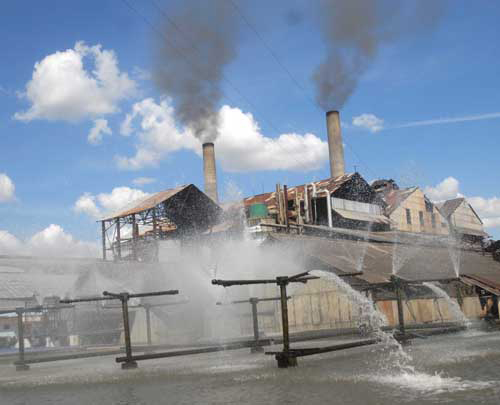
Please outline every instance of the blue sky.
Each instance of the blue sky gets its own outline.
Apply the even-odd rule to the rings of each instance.
[[[161,15],[150,1],[133,2],[138,14],[120,0],[76,2],[53,1],[49,3],[20,1],[4,3],[0,20],[0,44],[3,54],[0,70],[0,171],[15,185],[0,195],[0,229],[16,239],[11,244],[34,242],[33,237],[45,229],[45,236],[94,242],[100,236],[93,215],[114,208],[118,201],[163,189],[188,182],[203,188],[202,163],[195,146],[182,141],[174,149],[157,139],[163,127],[145,128],[147,117],[167,117],[168,101],[162,107],[163,94],[147,76],[152,69],[154,51],[159,35],[144,19],[155,27],[161,27]],[[405,186],[420,185],[435,199],[466,195],[487,221],[489,233],[500,239],[500,162],[498,158],[500,119],[499,64],[500,6],[494,2],[483,1],[473,2],[457,1],[450,4],[435,31],[408,36],[380,47],[374,60],[360,78],[357,88],[341,110],[347,171],[357,169],[366,179],[393,178]],[[222,139],[218,164],[219,193],[228,198],[234,197],[234,188],[246,195],[274,189],[276,182],[291,185],[328,177],[329,170],[321,141],[326,139],[324,113],[311,102],[315,94],[310,75],[324,56],[325,47],[310,3],[305,1],[249,2],[238,1],[241,10],[292,76],[302,85],[300,89],[271,55],[258,36],[241,20],[236,59],[225,69],[224,74],[238,91],[224,83],[220,106],[226,105],[226,138]],[[70,112],[40,113],[27,121],[14,118],[33,107],[33,100],[22,96],[33,77],[35,64],[52,55],[74,49],[78,41],[84,42],[83,70],[91,75],[95,55],[112,50],[118,73],[129,80],[113,95],[111,89],[87,100],[78,98]],[[259,163],[259,147],[271,143],[280,154],[287,146],[288,139],[272,143],[280,134],[298,134],[302,151],[294,151],[280,169]],[[117,156],[132,158],[139,149],[158,152],[154,159],[138,164],[134,171],[118,165]],[[105,120],[111,134],[103,134],[100,144],[91,144],[87,138],[97,118]],[[255,147],[231,146],[240,128],[248,124],[248,138],[240,138]],[[137,110],[129,136],[123,136],[122,124],[135,105]],[[108,97],[109,111],[89,112],[90,104],[97,105],[101,96]],[[65,78],[54,83],[58,90],[70,92],[76,82]],[[158,2],[166,13],[174,13],[180,2]],[[174,122],[169,128],[184,133],[179,123]],[[51,223],[60,226],[52,233],[46,231]],[[75,205],[83,195],[87,197],[78,210]],[[52,86],[48,87],[41,96],[50,97]],[[152,183],[136,182],[137,178],[148,178]],[[307,141],[302,138],[305,134],[315,135]],[[78,117],[69,122],[71,113]],[[228,155],[234,152],[233,162]]]

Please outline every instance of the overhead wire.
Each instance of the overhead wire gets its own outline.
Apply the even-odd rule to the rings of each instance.
[[[280,59],[269,44],[245,15],[241,9],[234,0],[229,0],[235,11],[248,27],[256,36],[260,40],[264,47],[269,53],[277,64],[279,66],[283,69],[290,79],[314,107],[324,113],[324,110],[310,95],[303,85],[295,77]],[[363,161],[348,142],[347,143],[344,138],[344,142],[355,156],[359,162],[371,172],[371,174],[376,176],[369,166],[365,163]]]
[[[162,30],[158,28],[141,13],[138,9],[131,5],[128,0],[122,0],[123,3],[131,10],[141,17],[142,20],[155,32],[162,37],[169,46],[184,60],[202,77],[203,77],[198,66],[177,46],[164,34]],[[252,110],[257,112],[266,124],[278,133],[284,133],[284,131],[280,131],[275,124],[262,114],[259,114],[259,110],[237,87],[227,76],[223,74],[222,79]],[[154,6],[172,26],[175,30],[179,32],[184,39],[189,42],[191,46],[196,52],[200,52],[197,46],[192,41],[175,22],[175,21],[164,12],[162,8],[158,6],[154,0],[150,0]],[[305,169],[309,168],[308,164],[300,158],[294,157],[294,160]],[[221,91],[228,100],[235,105],[237,104],[227,93],[222,90]],[[278,142],[274,143],[285,153],[290,153]]]

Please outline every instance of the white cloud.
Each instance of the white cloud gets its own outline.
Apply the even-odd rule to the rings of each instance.
[[[128,206],[133,204],[149,196],[150,194],[142,191],[142,190],[125,187],[116,187],[109,193],[101,193],[96,195],[96,196],[90,193],[85,193],[77,199],[73,207],[74,212],[86,214],[94,218],[101,218],[105,216],[124,209]]]
[[[10,201],[14,199],[15,190],[15,186],[11,179],[9,178],[7,174],[3,173],[0,173],[0,202],[5,202]]]
[[[468,202],[473,208],[482,220],[485,228],[500,228],[500,198],[498,197],[485,198],[480,196],[472,196],[470,197],[465,197]],[[459,192],[459,181],[455,178],[450,176],[434,187],[426,187],[424,190],[425,194],[432,200],[438,202],[453,198],[464,197],[464,195]]]
[[[352,118],[352,125],[356,127],[362,128],[374,133],[381,131],[384,127],[384,120],[378,117],[373,114],[365,113],[358,116]]]
[[[100,218],[101,214],[100,210],[97,206],[96,201],[96,197],[89,193],[85,193],[77,199],[73,207],[74,211],[78,213],[84,213],[92,217],[96,218]]]
[[[311,170],[320,168],[328,159],[328,144],[311,133],[303,135],[293,133],[283,134],[276,138],[267,137],[262,134],[258,124],[250,113],[245,113],[237,108],[223,106],[219,112],[219,136],[215,142],[217,162],[228,172],[267,170]],[[136,170],[150,166],[155,166],[170,153],[183,149],[191,150],[201,156],[201,143],[188,129],[182,130],[175,125],[173,109],[168,100],[162,100],[159,105],[152,99],[146,99],[134,105],[131,113],[127,115],[121,126],[122,135],[129,136],[134,132],[133,125],[135,119],[140,117],[139,143],[135,155],[131,157],[118,156],[115,161],[121,169]]]
[[[483,220],[484,226],[487,228],[493,228],[500,227],[500,198],[496,197],[487,198],[479,197],[470,197],[467,199],[470,204],[476,211]]]
[[[133,179],[132,182],[135,185],[140,186],[148,184],[151,184],[157,181],[155,178],[145,177],[140,177]]]
[[[445,179],[436,186],[434,187],[426,187],[423,192],[433,201],[439,202],[450,199],[457,198],[462,196],[459,192],[459,181],[455,178],[450,176]]]
[[[112,132],[108,125],[108,121],[105,119],[94,119],[94,125],[88,135],[88,142],[93,145],[97,145],[101,143],[103,138],[104,134],[111,135]]]
[[[35,63],[32,79],[26,84],[26,88],[21,97],[26,99],[32,104],[27,111],[16,113],[13,118],[24,121],[30,121],[34,119],[59,120],[74,122],[88,118],[93,118],[118,111],[118,102],[134,94],[136,89],[136,83],[125,73],[120,71],[115,53],[111,50],[104,50],[101,45],[88,46],[83,42],[77,42],[74,48],[56,52]],[[85,64],[88,60],[91,64],[91,68],[87,69]]]
[[[22,249],[22,243],[14,236],[7,231],[3,230],[0,230],[0,254],[14,254],[19,253]]]
[[[46,228],[39,232],[35,233],[32,237],[25,241],[21,241],[5,230],[0,230],[0,254],[40,256],[51,257],[98,257],[99,253],[99,248],[97,242],[89,242],[76,240],[72,235],[65,232],[63,228],[59,225],[51,224]]]
[[[77,257],[98,257],[98,248],[97,243],[80,241],[74,239],[73,236],[65,232],[63,228],[59,225],[51,224],[48,227],[32,236],[27,243],[27,248],[31,255],[38,256],[48,256],[52,257],[56,256]]]
[[[139,137],[140,143],[137,149],[135,156],[129,158],[120,156],[116,158],[118,167],[127,170],[137,170],[149,166],[156,166],[164,156],[181,149],[189,149],[194,150],[200,148],[198,140],[189,132],[181,132],[176,126],[173,113],[173,109],[168,100],[164,99],[158,105],[152,98],[147,98],[133,105],[132,112],[127,115],[121,126],[120,133],[125,136],[131,135],[134,130],[132,125],[134,120],[140,116],[140,128]]]

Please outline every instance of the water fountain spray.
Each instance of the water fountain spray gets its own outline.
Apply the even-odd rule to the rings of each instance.
[[[291,283],[306,283],[311,280],[319,279],[319,277],[310,275],[308,271],[291,276],[279,276],[274,279],[240,280],[220,280],[216,279],[212,280],[212,284],[227,287],[238,285],[265,284],[277,284],[280,288],[280,300],[281,304],[283,351],[271,351],[264,353],[268,355],[274,355],[279,368],[297,367],[297,357],[300,357],[340,350],[378,343],[380,339],[370,339],[343,344],[318,348],[307,348],[291,349],[289,331],[287,286]],[[363,274],[362,272],[357,272],[353,273],[345,273],[338,276],[345,277],[357,276]]]

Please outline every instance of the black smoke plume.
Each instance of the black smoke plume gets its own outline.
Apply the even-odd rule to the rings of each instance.
[[[408,35],[431,31],[437,24],[445,9],[445,0],[415,0],[411,1],[391,0],[319,0],[319,8],[320,28],[326,47],[326,55],[323,61],[316,69],[313,76],[316,88],[316,100],[325,110],[341,108],[355,89],[361,76],[368,68],[375,58],[381,46],[397,41]]]
[[[194,133],[202,142],[213,141],[217,137],[218,119],[218,105],[221,99],[224,68],[235,58],[238,33],[238,29],[229,1],[221,0],[202,1],[185,0],[174,13],[167,10],[163,15],[164,33],[159,44],[155,62],[154,77],[156,83],[165,94],[172,98],[174,104],[176,117],[181,123],[192,129]]]

